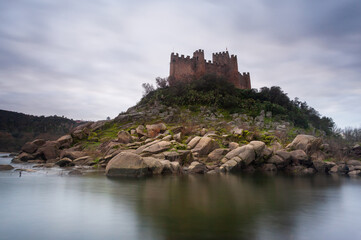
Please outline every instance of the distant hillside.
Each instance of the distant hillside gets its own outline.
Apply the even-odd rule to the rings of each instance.
[[[28,141],[32,140],[36,138],[41,138],[47,140],[53,140],[67,133],[74,127],[78,125],[76,121],[68,119],[63,117],[53,116],[46,117],[42,116],[34,116],[10,111],[0,110],[0,151],[5,152],[19,151],[22,145]]]

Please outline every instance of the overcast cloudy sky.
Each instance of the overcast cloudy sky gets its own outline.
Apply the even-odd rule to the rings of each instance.
[[[298,97],[324,115],[332,117],[338,126],[361,126],[361,1],[357,0],[228,0],[224,1],[206,0],[155,1],[89,0],[18,0],[14,1],[0,0],[0,109],[22,112],[37,115],[63,115],[76,119],[96,120],[115,116],[141,99],[143,82],[153,82],[157,76],[168,77],[170,55],[172,51],[187,55],[200,48],[204,49],[207,60],[211,58],[211,53],[228,49],[230,53],[238,55],[239,70],[251,72],[252,87],[257,88],[264,86],[280,86],[291,98]]]

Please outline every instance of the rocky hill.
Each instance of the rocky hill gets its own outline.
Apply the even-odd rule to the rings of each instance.
[[[282,172],[293,174],[337,173],[353,175],[361,175],[361,162],[356,159],[350,159],[340,153],[341,149],[332,142],[332,119],[322,117],[305,103],[290,100],[278,87],[264,88],[260,91],[236,89],[226,85],[221,80],[213,79],[215,81],[202,81],[171,87],[164,86],[156,90],[149,91],[137,105],[120,114],[112,120],[83,124],[73,129],[71,133],[53,141],[35,140],[24,145],[21,153],[14,161],[36,163],[35,167],[76,167],[77,171],[91,167],[104,170],[109,177],[126,176],[137,177],[156,174],[211,173],[242,171],[251,172],[258,171],[275,173]]]
[[[23,145],[27,142],[32,140],[36,138],[41,138],[47,140],[52,140],[56,139],[61,136],[68,133],[74,127],[79,124],[74,121],[66,118],[61,117],[53,116],[46,117],[42,116],[39,117],[10,111],[0,110],[0,152],[15,152],[20,150]]]

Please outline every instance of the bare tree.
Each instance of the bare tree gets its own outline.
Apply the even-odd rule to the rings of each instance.
[[[157,88],[164,88],[168,86],[168,79],[166,78],[157,77],[156,80],[156,84]]]
[[[145,96],[149,94],[151,92],[155,90],[153,85],[148,83],[143,83],[142,86],[144,90],[143,92],[143,96]]]

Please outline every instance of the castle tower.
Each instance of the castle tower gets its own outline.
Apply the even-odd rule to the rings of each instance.
[[[194,63],[195,75],[196,78],[200,78],[202,76],[206,74],[206,69],[205,64],[206,64],[204,56],[204,50],[199,49],[193,53],[193,59]]]
[[[207,62],[204,57],[204,51],[200,49],[193,53],[193,57],[192,58],[188,56],[186,57],[183,55],[179,56],[178,54],[171,53],[170,65],[170,69],[169,84],[174,85],[179,82],[187,82],[191,81],[196,78],[199,78],[207,74],[215,75],[223,78],[227,81],[232,84],[237,88],[244,89],[250,89],[251,87],[250,77],[249,73],[244,73],[242,74],[238,72],[237,56],[233,55],[229,55],[228,51],[216,53],[212,53],[212,61],[214,62],[209,61]]]

